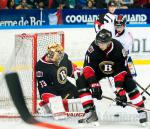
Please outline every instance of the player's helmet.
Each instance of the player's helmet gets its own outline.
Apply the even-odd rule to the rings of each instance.
[[[117,15],[114,21],[114,25],[117,26],[125,26],[126,22],[126,18],[122,15],[120,14],[118,15]]]
[[[107,4],[108,8],[110,6],[115,6],[116,8],[117,4],[113,1],[111,1]]]
[[[112,38],[112,34],[109,30],[103,29],[99,31],[96,36],[95,43],[97,46],[100,42],[102,44],[109,43],[110,42]]]
[[[55,43],[53,44],[48,45],[47,52],[47,54],[48,58],[58,63],[63,59],[64,55],[64,50],[62,46],[60,45],[62,44]]]

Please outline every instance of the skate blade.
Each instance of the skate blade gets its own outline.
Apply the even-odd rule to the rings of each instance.
[[[92,128],[100,126],[100,124],[97,120],[96,122],[86,123],[79,123],[79,126],[84,128],[88,127],[92,127],[90,128],[94,127]]]

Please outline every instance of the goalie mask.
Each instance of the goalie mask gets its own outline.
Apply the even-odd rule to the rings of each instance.
[[[49,60],[55,62],[53,63],[59,64],[63,58],[64,56],[64,51],[63,47],[59,44],[55,43],[56,44],[52,44],[48,45],[47,54],[47,56]]]

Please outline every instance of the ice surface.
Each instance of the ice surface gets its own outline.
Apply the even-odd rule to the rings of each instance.
[[[150,124],[149,122],[147,127],[140,127],[142,126],[138,123],[138,119],[137,114],[135,109],[130,107],[123,108],[114,106],[115,104],[109,101],[102,102],[105,100],[101,100],[103,101],[96,102],[96,106],[98,102],[97,110],[99,118],[100,126],[98,127],[90,127],[90,125],[79,125],[76,121],[80,118],[71,118],[71,117],[65,120],[54,121],[52,117],[47,117],[41,118],[43,117],[38,118],[39,120],[50,123],[55,124],[57,124],[70,127],[70,128],[79,129],[85,129],[83,128],[90,129],[132,129],[150,129]],[[0,118],[0,129],[42,129],[41,127],[37,127],[32,125],[29,125],[23,122],[22,120],[18,118],[14,119],[5,119]],[[136,78],[137,81],[144,87],[146,87],[150,82],[149,76],[150,72],[150,65],[142,65],[144,66],[139,65],[141,66],[136,66],[137,73],[138,75]],[[144,95],[148,98],[146,99],[150,99],[150,95],[149,97],[145,92]],[[108,96],[109,94],[104,91],[104,95]],[[119,117],[115,117],[114,115],[118,113],[119,115]],[[148,104],[147,102],[147,105],[150,105],[150,100]],[[148,106],[146,107],[150,109],[150,106]],[[150,89],[147,90],[150,92]],[[130,122],[129,120],[130,118]]]

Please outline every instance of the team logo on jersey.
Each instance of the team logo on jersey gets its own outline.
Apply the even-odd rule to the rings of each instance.
[[[103,73],[108,75],[113,73],[114,72],[113,67],[114,66],[114,62],[110,61],[104,61],[100,63],[99,66],[100,69]]]
[[[60,67],[57,72],[57,79],[60,84],[65,84],[67,80],[67,68],[65,67]]]
[[[36,77],[43,77],[43,72],[41,71],[37,71],[36,73]]]

